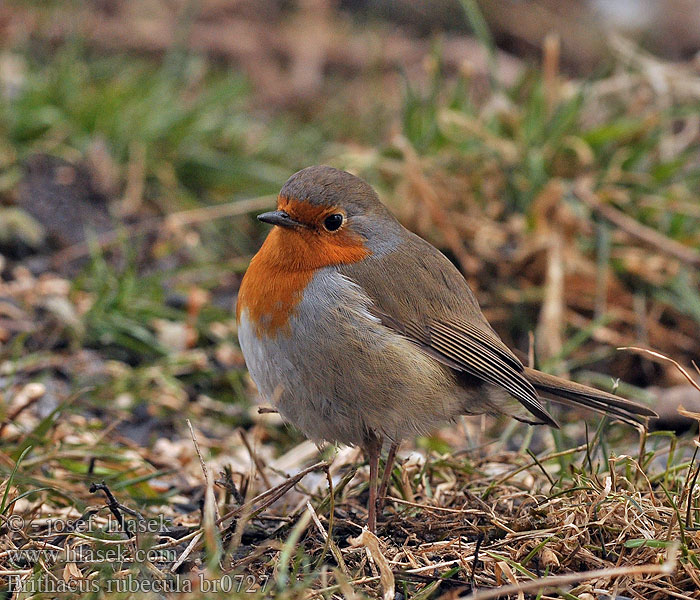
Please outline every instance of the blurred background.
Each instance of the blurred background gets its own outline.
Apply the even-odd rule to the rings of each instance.
[[[545,369],[609,389],[617,377],[622,394],[655,404],[664,417],[661,428],[690,426],[677,415],[676,406],[697,407],[697,394],[672,365],[617,347],[636,346],[655,349],[687,366],[700,355],[700,160],[700,4],[691,0],[489,0],[336,0],[102,0],[91,2],[2,2],[0,12],[0,392],[5,413],[2,441],[26,447],[28,438],[86,444],[107,424],[120,445],[149,448],[152,465],[170,459],[191,443],[183,429],[182,413],[195,416],[213,450],[222,446],[237,426],[249,431],[274,454],[303,438],[251,407],[252,390],[237,343],[232,309],[242,273],[267,232],[253,216],[274,205],[276,192],[292,172],[314,163],[328,163],[367,178],[405,225],[441,248],[468,279],[490,321],[506,341]],[[64,430],[46,429],[59,411],[71,426]],[[442,433],[427,445],[453,441],[456,434]],[[579,415],[565,414],[574,438]]]
[[[260,518],[218,530],[210,521],[202,546],[194,550],[205,504],[205,458],[222,511],[237,506],[318,460],[320,450],[273,414],[260,414],[238,344],[233,309],[241,277],[268,230],[253,217],[275,205],[275,195],[292,172],[324,162],[366,178],[403,223],[441,249],[465,275],[493,326],[509,345],[539,368],[652,404],[662,416],[648,437],[590,414],[553,409],[563,429],[532,428],[507,419],[471,418],[403,445],[410,458],[394,479],[396,493],[410,502],[442,502],[455,510],[417,519],[409,505],[390,510],[412,540],[457,535],[442,548],[460,547],[462,531],[473,538],[472,583],[483,532],[494,531],[495,511],[516,531],[545,529],[541,539],[514,544],[513,560],[530,561],[555,530],[573,536],[557,548],[563,571],[620,565],[622,557],[657,565],[688,498],[685,525],[692,532],[695,446],[690,436],[676,437],[698,422],[677,413],[680,405],[700,413],[700,394],[670,361],[619,347],[651,348],[687,367],[696,381],[700,340],[700,3],[692,0],[201,0],[0,1],[0,470],[5,481],[0,516],[77,518],[103,500],[91,483],[103,480],[121,502],[180,526],[183,574],[215,563],[224,542],[232,564],[275,577],[283,571],[301,530],[291,528],[311,497],[324,520],[326,478],[316,471]],[[349,562],[365,555],[345,546],[363,521],[365,481],[358,451],[325,449],[337,490],[338,539]],[[112,575],[93,563],[51,566],[57,581]],[[312,527],[304,542],[318,568],[327,555],[328,544]],[[492,491],[495,509],[465,526],[460,510],[471,497],[477,514]],[[697,589],[697,575],[678,568],[676,595]],[[14,565],[3,551],[2,572],[30,576],[35,563]],[[559,512],[525,507],[536,495],[558,501]],[[634,480],[645,489],[621,504],[615,484],[634,491]],[[478,584],[492,586],[505,580],[478,567]],[[10,530],[2,544],[27,544],[26,532]],[[595,510],[621,510],[614,527]],[[426,566],[413,588],[434,583]],[[611,468],[613,487],[604,487],[597,476]],[[685,570],[698,553],[684,544]],[[626,455],[616,472],[610,449]],[[356,573],[371,574],[363,559]]]

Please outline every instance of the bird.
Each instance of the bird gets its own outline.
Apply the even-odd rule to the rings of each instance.
[[[373,188],[360,177],[327,165],[310,166],[293,174],[279,191],[276,210],[258,215],[260,221],[274,226],[252,259],[239,287],[236,309],[239,344],[250,374],[261,396],[275,407],[282,417],[318,443],[324,441],[362,447],[369,464],[368,530],[376,532],[378,498],[383,499],[398,445],[404,439],[427,433],[463,415],[504,414],[529,424],[559,425],[544,407],[542,397],[608,414],[635,425],[657,415],[652,409],[609,393],[525,367],[486,320],[465,278],[446,256],[424,239],[404,228],[380,200]],[[390,445],[381,484],[378,489],[379,456],[385,443]]]

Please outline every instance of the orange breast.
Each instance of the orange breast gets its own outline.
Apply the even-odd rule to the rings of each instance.
[[[358,262],[370,254],[359,236],[347,230],[340,231],[335,234],[327,234],[311,229],[287,229],[277,226],[269,234],[258,253],[254,256],[243,279],[239,292],[236,313],[239,320],[242,310],[246,309],[258,337],[271,336],[281,331],[289,336],[289,318],[301,300],[305,289],[318,269],[328,266]]]

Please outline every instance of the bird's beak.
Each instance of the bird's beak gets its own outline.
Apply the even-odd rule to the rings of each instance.
[[[302,227],[305,225],[291,218],[288,213],[282,210],[277,210],[258,215],[257,217],[259,221],[270,224],[289,228]]]

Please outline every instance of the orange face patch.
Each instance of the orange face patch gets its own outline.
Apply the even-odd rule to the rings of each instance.
[[[241,284],[237,305],[238,320],[243,308],[247,309],[249,318],[253,321],[258,337],[275,334],[280,330],[288,329],[289,317],[302,298],[303,291],[310,282],[316,270],[323,267],[358,262],[370,254],[361,237],[344,226],[333,232],[326,231],[322,225],[324,219],[339,210],[281,197],[278,201],[278,210],[284,210],[295,220],[305,224],[306,228],[289,228],[274,226],[258,253],[253,257]]]

